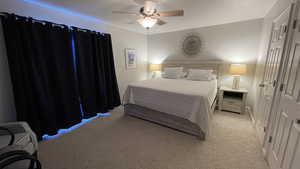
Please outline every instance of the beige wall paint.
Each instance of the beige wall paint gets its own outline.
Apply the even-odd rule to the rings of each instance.
[[[30,16],[35,18],[78,27],[109,33],[112,35],[113,50],[115,59],[115,63],[121,98],[126,87],[130,82],[135,81],[142,80],[147,78],[147,39],[146,35],[128,31],[105,24],[100,20],[96,20],[85,17],[77,16],[64,11],[31,4],[20,0],[0,0],[0,11],[19,14],[17,15]],[[0,33],[0,65],[1,69],[0,84],[0,122],[15,120],[15,112],[10,81],[6,55],[3,45],[3,41]],[[125,48],[133,48],[137,50],[138,62],[136,70],[125,70]]]
[[[215,60],[225,62],[221,69],[222,69],[221,85],[230,86],[232,85],[232,76],[228,74],[229,64],[232,63],[244,63],[248,64],[248,71],[246,75],[241,77],[241,87],[246,87],[249,91],[248,105],[252,107],[254,102],[253,97],[253,88],[252,88],[256,62],[258,55],[259,45],[262,28],[262,19],[255,19],[257,20],[252,20],[227,24],[199,28],[173,32],[150,35],[148,37],[148,58],[150,63],[160,63],[167,59],[205,60]],[[184,55],[182,51],[182,43],[185,37],[191,34],[197,34],[201,39],[203,44],[201,51],[197,56],[189,57]]]
[[[264,70],[265,62],[267,57],[267,53],[270,35],[271,34],[272,24],[273,20],[281,14],[285,9],[289,7],[289,6],[293,0],[278,0],[270,10],[264,18],[263,23],[263,29],[261,37],[260,47],[259,52],[259,56],[257,60],[255,76],[253,88],[254,88],[254,101],[255,99],[254,106],[254,114],[253,114],[258,131],[260,140],[263,141],[263,133],[260,132],[263,131],[264,124],[264,119],[267,118],[265,113],[259,111],[260,92],[261,88],[259,88],[259,84],[262,82]]]

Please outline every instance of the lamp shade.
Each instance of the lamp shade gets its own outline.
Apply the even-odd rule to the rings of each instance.
[[[156,18],[146,17],[144,18],[142,18],[137,21],[142,25],[142,26],[146,28],[150,28],[154,26],[156,24],[157,20]]]
[[[161,70],[161,64],[150,64],[150,68],[149,66],[150,71],[157,71]]]
[[[245,74],[247,70],[247,66],[244,64],[231,64],[230,69],[230,74],[235,75],[241,75]]]

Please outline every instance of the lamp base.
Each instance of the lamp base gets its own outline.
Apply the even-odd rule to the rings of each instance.
[[[152,74],[152,79],[156,78],[156,76],[157,72],[155,71],[153,71]]]
[[[232,89],[239,89],[240,87],[240,76],[239,75],[235,75],[234,74],[233,79]]]

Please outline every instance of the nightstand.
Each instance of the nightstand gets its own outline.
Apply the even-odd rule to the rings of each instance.
[[[239,113],[243,113],[245,112],[246,102],[248,91],[245,89],[234,89],[227,87],[223,87],[225,86],[219,88],[219,100],[218,109],[221,110]]]

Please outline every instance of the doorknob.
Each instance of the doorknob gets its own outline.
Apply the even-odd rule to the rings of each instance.
[[[265,84],[261,83],[260,85],[259,83],[259,87],[263,87],[261,88],[265,87]]]

